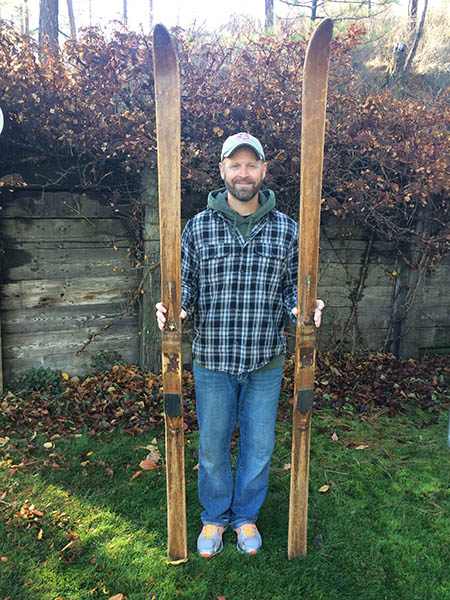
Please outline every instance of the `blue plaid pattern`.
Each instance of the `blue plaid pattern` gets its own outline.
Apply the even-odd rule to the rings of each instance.
[[[256,370],[286,350],[284,311],[290,314],[297,301],[298,224],[286,215],[273,208],[254,226],[248,243],[221,212],[207,209],[194,217],[187,223],[182,235],[182,305],[189,315],[194,312],[195,322],[193,348],[193,359],[204,368],[240,375]]]

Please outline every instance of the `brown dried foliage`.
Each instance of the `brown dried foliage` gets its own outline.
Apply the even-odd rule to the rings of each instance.
[[[48,385],[36,390],[23,392],[18,388],[8,392],[0,401],[1,408],[0,423],[2,434],[12,437],[26,431],[28,435],[44,432],[52,440],[62,435],[73,435],[83,431],[93,436],[109,431],[122,430],[133,436],[163,426],[163,407],[161,375],[143,371],[136,366],[121,363],[104,372],[97,372],[82,378],[76,377],[67,380],[62,377],[59,387]],[[450,393],[448,384],[450,372],[450,355],[431,355],[418,359],[400,360],[389,354],[337,354],[322,353],[317,364],[314,396],[316,409],[329,408],[362,417],[379,412],[413,414],[418,410],[436,413],[449,405]],[[284,367],[279,419],[291,419],[291,405],[294,386],[294,356],[289,356]],[[183,407],[186,430],[195,430],[197,426],[193,373],[183,372]]]
[[[119,180],[136,191],[142,167],[155,167],[156,157],[153,88],[152,43],[149,37],[126,31],[115,31],[108,37],[97,29],[85,30],[77,42],[68,42],[58,57],[49,56],[43,62],[33,42],[3,25],[0,34],[0,103],[8,119],[0,141],[0,167],[3,173],[17,172],[23,164],[51,161],[59,172],[59,183],[64,182],[63,171],[70,164],[84,186],[113,187]],[[438,260],[449,246],[449,151],[450,109],[447,95],[426,99],[398,98],[386,90],[369,97],[352,65],[351,52],[365,31],[360,27],[352,26],[334,39],[332,46],[324,172],[324,209],[341,217],[356,219],[385,239],[394,240],[399,247],[412,241],[420,245],[425,253]],[[182,185],[184,192],[205,193],[217,184],[217,160],[224,137],[238,130],[247,130],[260,137],[268,151],[270,163],[269,185],[277,192],[281,208],[295,216],[298,206],[301,108],[301,76],[307,40],[291,29],[271,35],[248,32],[244,28],[232,36],[174,29],[173,33],[180,61],[182,88]],[[416,231],[419,216],[426,207],[427,231]]]

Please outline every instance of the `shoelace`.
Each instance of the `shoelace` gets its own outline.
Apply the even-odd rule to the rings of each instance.
[[[215,525],[211,524],[207,524],[203,526],[203,531],[202,533],[203,537],[213,537],[219,529],[220,533],[223,529]]]
[[[242,524],[238,531],[240,532],[242,531],[244,536],[246,537],[255,536],[257,531],[256,525],[252,523]]]

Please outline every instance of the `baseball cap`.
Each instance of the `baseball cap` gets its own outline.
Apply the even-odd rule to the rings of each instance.
[[[245,132],[241,132],[228,137],[225,141],[222,148],[221,160],[230,156],[240,147],[245,146],[252,148],[255,152],[259,159],[265,161],[265,157],[263,148],[259,140],[255,137]]]

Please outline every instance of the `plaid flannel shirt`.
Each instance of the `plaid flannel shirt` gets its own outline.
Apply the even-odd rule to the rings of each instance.
[[[298,225],[293,219],[275,209],[270,210],[255,226],[247,243],[228,218],[218,211],[207,209],[197,215],[187,223],[182,235],[181,251],[182,287],[182,305],[189,315],[194,313],[193,359],[200,365],[206,368],[240,375],[253,371],[265,365],[274,357],[286,351],[284,310],[292,318],[291,311],[297,303]]]

